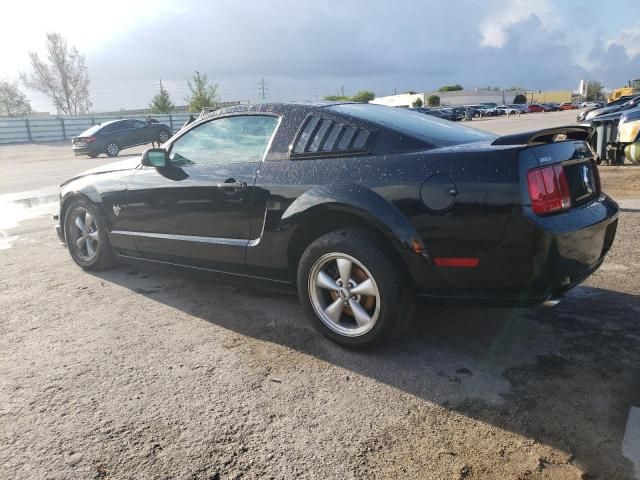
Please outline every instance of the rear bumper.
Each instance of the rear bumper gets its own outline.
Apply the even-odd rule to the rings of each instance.
[[[97,145],[93,144],[88,144],[90,145],[85,145],[79,146],[73,145],[72,148],[74,155],[77,156],[92,154],[98,154],[100,153],[98,148]]]
[[[604,195],[566,213],[547,217],[538,217],[525,207],[523,216],[512,218],[500,246],[494,250],[455,252],[429,252],[430,257],[422,257],[419,276],[415,278],[421,297],[457,304],[486,304],[498,306],[532,306],[560,296],[584,280],[599,268],[612,245],[616,232],[618,217],[618,206],[612,199]],[[436,256],[449,256],[472,257],[480,259],[476,268],[436,267],[430,260]]]

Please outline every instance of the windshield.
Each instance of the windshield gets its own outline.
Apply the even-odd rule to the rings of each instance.
[[[344,104],[327,107],[331,110],[382,125],[428,143],[435,147],[442,147],[491,140],[497,138],[496,136],[476,129],[463,126],[449,121],[404,109],[371,104]]]

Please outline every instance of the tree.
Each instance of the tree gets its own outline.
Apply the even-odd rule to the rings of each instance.
[[[371,91],[363,90],[357,92],[357,94],[352,97],[351,96],[351,100],[355,102],[368,103],[375,98],[375,93]]]
[[[161,79],[160,81],[160,87],[159,91],[153,98],[150,104],[151,112],[158,114],[164,114],[172,112],[175,108],[175,106],[172,102],[169,94],[167,90],[163,87]]]
[[[89,78],[84,58],[75,47],[69,47],[65,39],[58,33],[52,32],[46,34],[47,42],[47,56],[48,62],[43,61],[36,52],[29,52],[30,61],[33,72],[29,75],[25,73],[21,73],[21,79],[27,87],[45,94],[55,106],[58,113],[73,115],[87,113],[91,105],[89,98]]]
[[[427,99],[427,101],[428,105],[433,107],[441,105],[440,104],[440,97],[437,95],[430,95]]]
[[[603,96],[603,86],[601,82],[597,81],[587,81],[587,91],[586,100],[591,101],[600,100]]]
[[[423,106],[423,102],[422,98],[418,97],[412,103],[412,107],[417,108],[419,108]]]
[[[346,96],[332,95],[328,95],[323,97],[325,101],[348,101],[351,99],[350,98]]]
[[[31,112],[31,107],[25,95],[18,89],[16,84],[8,81],[0,81],[0,115],[13,116],[20,116],[25,115]]]
[[[191,92],[191,96],[184,98],[188,103],[189,111],[197,113],[208,107],[215,107],[218,99],[217,94],[218,84],[209,85],[207,74],[201,75],[197,70],[193,78],[193,84],[188,80],[188,86]]]
[[[463,90],[463,88],[461,85],[457,84],[453,85],[446,85],[441,87],[438,91],[440,92],[459,91]]]
[[[516,104],[526,104],[526,96],[523,94],[517,94],[514,98],[513,103]]]

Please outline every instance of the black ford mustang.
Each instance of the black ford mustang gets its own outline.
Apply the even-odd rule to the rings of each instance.
[[[618,204],[601,192],[597,168],[588,145],[589,128],[571,127],[499,137],[419,113],[375,105],[346,103],[321,105],[271,104],[231,107],[200,118],[158,149],[147,150],[142,156],[86,172],[62,184],[58,233],[76,263],[86,269],[105,268],[118,258],[209,272],[244,281],[254,279],[297,289],[301,303],[314,325],[335,342],[354,347],[381,342],[395,335],[410,318],[416,295],[463,302],[526,306],[555,299],[596,270],[614,241],[618,214]]]

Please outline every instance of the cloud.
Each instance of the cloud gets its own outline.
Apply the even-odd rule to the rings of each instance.
[[[507,41],[508,34],[508,30],[515,25],[531,17],[535,17],[552,21],[551,9],[548,0],[514,0],[507,3],[502,1],[490,3],[490,7],[480,23],[480,29],[482,36],[482,46],[500,48],[504,46]]]
[[[622,29],[617,38],[608,42],[608,46],[619,45],[624,48],[628,57],[631,58],[640,55],[640,23],[634,27]]]
[[[284,0],[241,2],[234,0],[191,0],[185,3],[174,0],[155,0],[159,5],[152,17],[125,21],[127,28],[99,29],[84,41],[74,41],[86,55],[92,83],[92,99],[97,110],[147,106],[161,78],[178,103],[187,95],[186,81],[196,69],[219,83],[223,100],[259,100],[257,83],[263,75],[270,89],[268,100],[302,100],[335,93],[343,84],[347,93],[369,88],[381,95],[410,89],[428,91],[446,84],[459,83],[468,88],[492,85],[508,87],[516,85],[531,89],[575,88],[581,78],[608,79],[606,85],[618,85],[637,72],[638,26],[599,34],[612,42],[600,41],[596,34],[602,26],[590,0],[571,3],[553,3],[549,0],[502,0],[427,2],[420,0],[404,0],[390,9],[388,0],[318,0],[311,2]],[[639,18],[618,21],[618,25],[635,25]],[[577,61],[588,57],[590,62],[580,62],[588,68],[578,66]],[[39,27],[45,28],[47,23],[41,20]],[[77,33],[69,38],[85,38]]]

